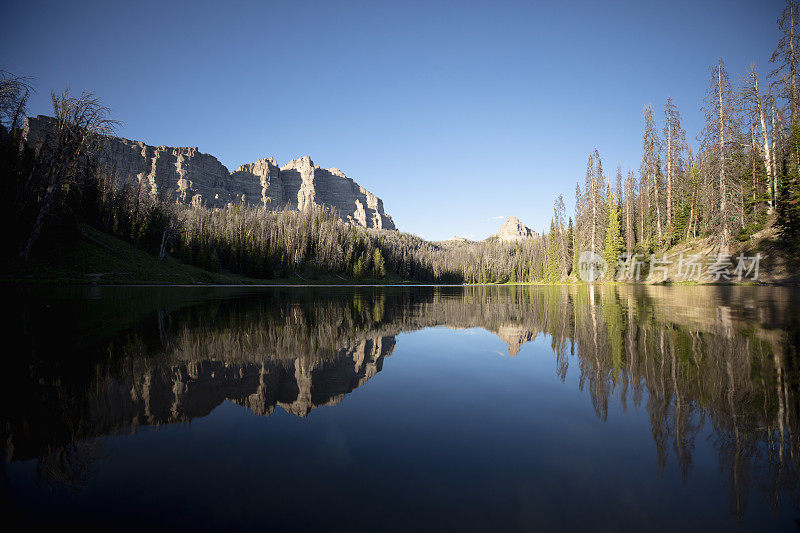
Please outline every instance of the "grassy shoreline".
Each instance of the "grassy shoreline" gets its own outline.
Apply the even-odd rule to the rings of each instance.
[[[562,282],[513,282],[473,284],[456,284],[428,283],[403,279],[393,274],[381,279],[366,278],[358,279],[329,274],[314,276],[308,273],[294,273],[288,278],[260,279],[246,277],[224,272],[211,272],[192,266],[169,256],[163,261],[129,243],[113,237],[87,225],[81,225],[81,237],[54,253],[55,260],[24,263],[21,259],[6,261],[0,269],[0,284],[100,286],[168,286],[225,287],[244,286],[261,287],[296,286],[418,286],[425,285],[458,286],[580,286],[589,284],[572,279]],[[593,284],[684,286],[709,285],[742,286],[798,286],[797,277],[790,276],[786,279],[771,279],[767,281],[692,282],[633,282],[599,281]]]
[[[285,286],[324,285],[336,286],[359,285],[414,285],[419,283],[392,276],[381,279],[364,278],[359,280],[333,275],[320,275],[314,279],[306,273],[297,273],[288,278],[262,279],[251,278],[225,272],[212,272],[192,266],[172,257],[168,257],[163,261],[129,243],[106,234],[88,225],[81,225],[80,237],[53,253],[54,261],[31,260],[28,264],[17,258],[0,264],[0,284],[64,285],[155,286]]]

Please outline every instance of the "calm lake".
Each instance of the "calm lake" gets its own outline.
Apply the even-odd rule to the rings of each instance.
[[[114,529],[212,528],[370,530],[448,529],[581,530],[795,530],[800,519],[800,294],[794,289],[770,287],[501,287],[133,288],[7,289],[8,329],[0,379],[0,432],[4,453],[0,474],[0,510],[6,523],[76,523]]]

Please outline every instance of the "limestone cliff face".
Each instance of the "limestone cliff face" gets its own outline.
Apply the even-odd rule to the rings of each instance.
[[[178,202],[220,208],[230,205],[262,206],[271,210],[279,210],[287,206],[298,211],[312,204],[336,209],[344,221],[365,227],[394,230],[395,226],[390,216],[385,213],[382,201],[336,168],[326,169],[316,166],[308,156],[293,160],[281,168],[272,157],[242,165],[232,173],[213,156],[200,152],[198,148],[182,147],[150,146],[138,141],[108,136],[99,156],[101,163],[116,173],[121,183],[139,183],[155,197],[167,198],[174,197]],[[24,133],[27,142],[34,146],[43,142],[52,126],[53,118],[40,115],[26,118]]]
[[[241,166],[231,174],[232,188],[241,191],[246,203],[252,204],[257,203],[269,209],[276,209],[284,206],[284,189],[279,166],[273,158],[266,158]]]

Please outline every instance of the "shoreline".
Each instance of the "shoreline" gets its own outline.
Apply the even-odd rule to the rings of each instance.
[[[301,283],[271,282],[267,280],[260,283],[174,283],[152,282],[94,283],[90,281],[47,279],[22,280],[18,279],[0,280],[0,285],[13,286],[35,286],[42,287],[54,285],[73,287],[170,287],[193,288],[298,288],[321,287],[333,288],[340,287],[513,287],[521,286],[542,287],[582,287],[605,286],[684,287],[707,286],[742,287],[800,287],[800,283],[790,281],[784,282],[661,282],[654,283],[636,282],[596,282],[592,283],[574,282],[545,283],[539,282],[517,283],[463,283],[459,284],[414,282],[416,281],[380,283],[333,283],[325,282],[315,283],[306,281]]]

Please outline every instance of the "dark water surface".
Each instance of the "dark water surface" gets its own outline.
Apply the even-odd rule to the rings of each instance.
[[[623,287],[588,287],[182,288],[10,289],[6,307],[12,313],[2,357],[0,427],[4,456],[0,472],[0,509],[5,523],[27,524],[73,522],[113,529],[209,528],[406,530],[411,529],[676,530],[795,530],[800,516],[798,489],[800,454],[800,295],[792,289],[763,287]]]

